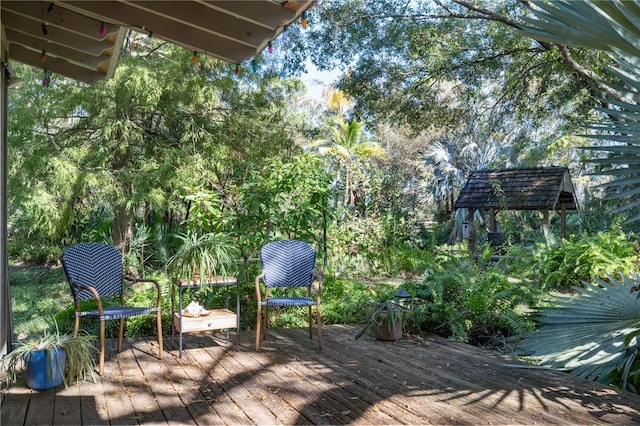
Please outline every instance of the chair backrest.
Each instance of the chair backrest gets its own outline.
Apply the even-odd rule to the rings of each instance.
[[[261,249],[260,256],[263,271],[264,275],[263,279],[267,287],[308,287],[313,283],[316,254],[315,249],[309,244],[305,242],[296,240],[279,240],[267,244]]]
[[[85,290],[78,292],[71,284],[72,279],[75,283],[94,287],[101,296],[121,294],[123,290],[122,255],[118,249],[106,244],[91,242],[85,242],[70,247],[62,254],[62,262],[65,274],[70,284],[72,292],[77,299],[81,300],[93,297],[91,293]]]

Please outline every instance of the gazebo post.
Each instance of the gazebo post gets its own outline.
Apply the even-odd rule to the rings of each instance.
[[[551,234],[550,230],[549,209],[544,209],[542,210],[541,210],[543,217],[542,223],[543,233],[545,237],[545,238],[548,242]]]
[[[468,217],[469,227],[469,239],[468,241],[470,253],[475,253],[476,238],[475,234],[474,217],[474,209],[469,209],[467,219]]]
[[[566,208],[562,207],[560,212],[561,220],[561,235],[562,239],[566,239]]]
[[[496,225],[496,212],[494,208],[490,208],[492,209],[489,209],[489,228],[491,232],[497,232]]]

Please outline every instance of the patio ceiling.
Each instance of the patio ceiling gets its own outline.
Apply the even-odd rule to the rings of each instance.
[[[162,1],[47,1],[1,0],[1,24],[4,30],[10,59],[90,84],[113,75],[126,30],[130,29],[170,42],[196,52],[213,56],[231,63],[240,63],[258,53],[288,25],[299,18],[301,14],[314,4],[315,0],[286,1],[282,0],[230,1],[202,0]]]

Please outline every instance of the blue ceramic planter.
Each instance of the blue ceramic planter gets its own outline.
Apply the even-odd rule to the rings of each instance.
[[[26,382],[29,387],[36,390],[43,390],[57,387],[63,383],[63,376],[66,365],[66,354],[64,350],[59,348],[48,350],[35,350],[25,359],[26,365]]]

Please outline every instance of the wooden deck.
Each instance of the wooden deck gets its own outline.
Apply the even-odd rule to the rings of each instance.
[[[435,336],[422,340],[407,340],[395,343],[378,342],[366,336],[356,342],[353,338],[357,328],[347,326],[326,326],[324,330],[324,349],[318,352],[316,340],[310,341],[304,329],[273,330],[258,354],[253,349],[253,334],[242,332],[239,351],[234,343],[226,344],[220,335],[202,334],[185,335],[185,348],[181,360],[171,337],[166,337],[166,358],[158,361],[153,341],[129,341],[126,350],[115,357],[113,350],[108,354],[103,377],[95,384],[90,382],[50,391],[29,391],[22,381],[3,391],[0,425],[45,424],[197,424],[206,425],[229,424],[479,424],[640,424],[640,396],[607,388],[557,372],[519,367],[524,365],[483,349],[451,342]]]

